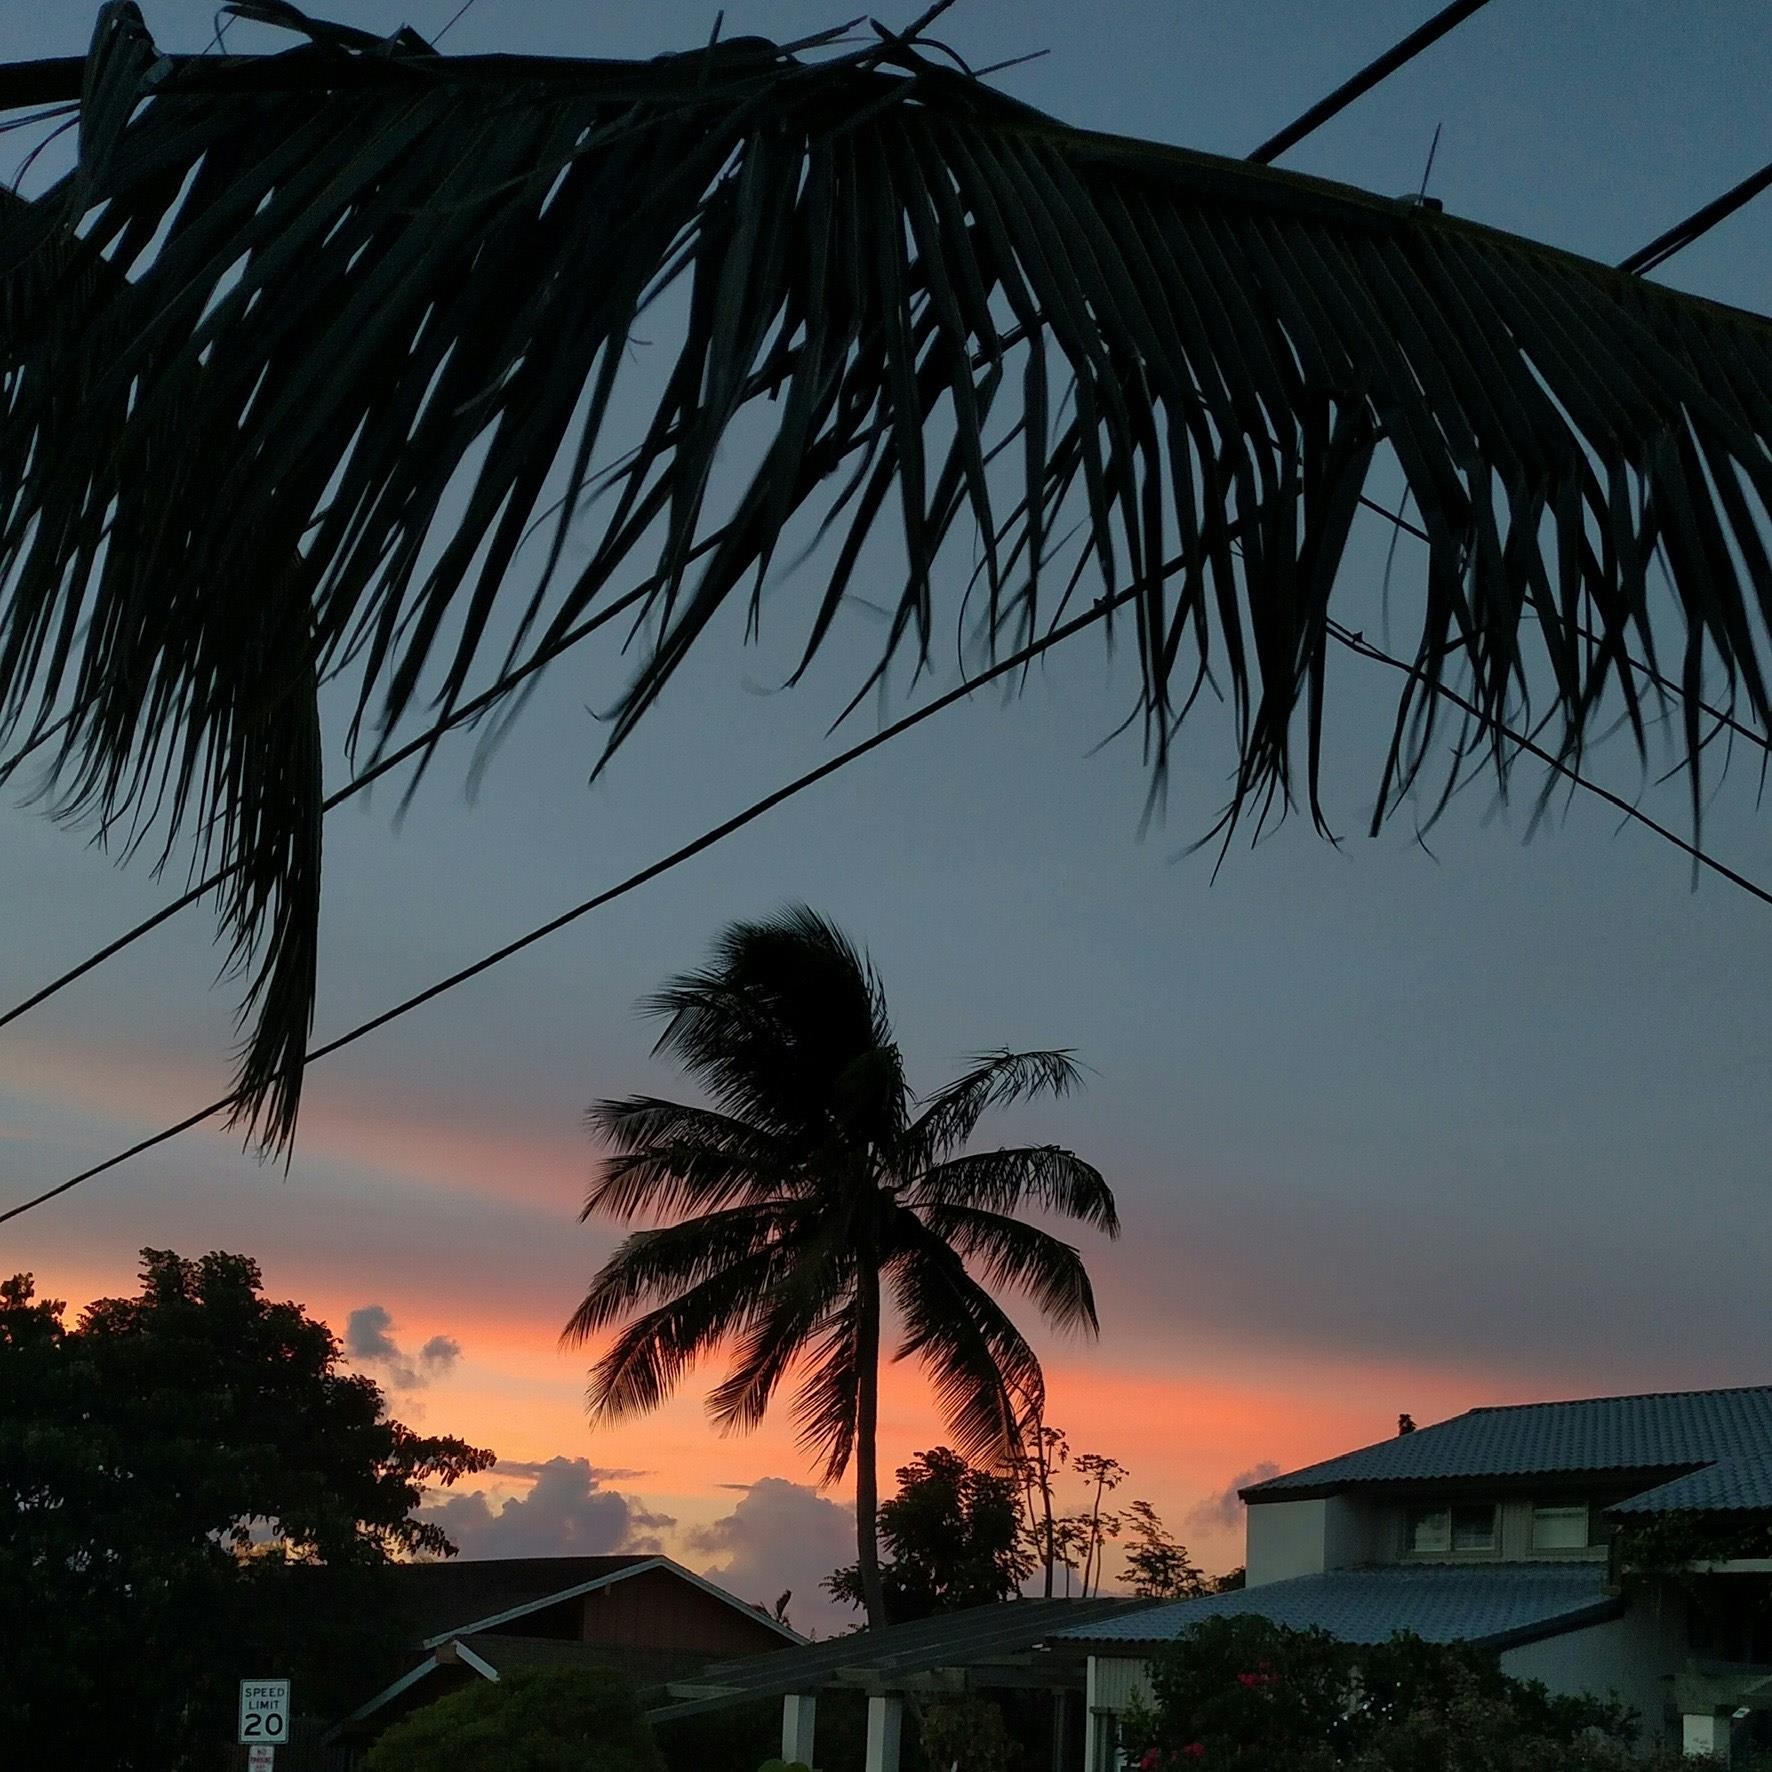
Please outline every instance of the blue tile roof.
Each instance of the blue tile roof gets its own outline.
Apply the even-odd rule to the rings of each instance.
[[[1174,1602],[1083,1624],[1057,1634],[1054,1640],[1093,1645],[1171,1642],[1201,1620],[1219,1616],[1258,1615],[1293,1629],[1321,1628],[1345,1642],[1373,1644],[1405,1630],[1432,1642],[1464,1641],[1494,1647],[1551,1635],[1618,1614],[1624,1602],[1605,1591],[1605,1568],[1590,1561],[1465,1567],[1401,1565],[1302,1576],[1223,1594]]]
[[[1628,1499],[1607,1510],[1609,1515],[1645,1515],[1685,1512],[1772,1512],[1772,1452],[1731,1456]]]
[[[1772,1458],[1772,1386],[1724,1390],[1679,1392],[1483,1408],[1254,1485],[1241,1492],[1248,1502],[1277,1501],[1356,1485],[1611,1471],[1677,1471],[1731,1457]]]

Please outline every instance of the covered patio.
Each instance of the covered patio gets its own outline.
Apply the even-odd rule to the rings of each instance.
[[[971,1692],[1035,1691],[1050,1694],[1050,1772],[1063,1772],[1081,1761],[1084,1655],[1046,1644],[1067,1629],[1142,1609],[1154,1602],[1116,1598],[1083,1600],[1021,1599],[839,1637],[778,1653],[711,1666],[694,1679],[669,1683],[669,1702],[655,1704],[648,1716],[655,1725],[779,1696],[782,1704],[781,1757],[817,1767],[817,1706],[822,1693],[841,1691],[863,1693],[868,1704],[864,1772],[899,1772],[906,1701]],[[1046,1772],[1033,1764],[1025,1772]]]

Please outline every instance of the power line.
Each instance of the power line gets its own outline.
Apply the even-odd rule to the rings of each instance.
[[[1763,167],[1619,263],[1617,269],[1645,275],[1682,250],[1772,185],[1772,162]]]
[[[304,1065],[319,1061],[491,968],[560,929],[698,855],[800,793],[991,682],[1022,667],[1070,637],[1101,620],[1148,588],[1142,581],[1110,597],[923,706],[756,801],[737,814],[633,874],[387,1010],[304,1054]],[[240,1099],[237,1090],[0,1215],[0,1225],[226,1111]],[[1186,562],[1179,560],[1162,569],[1165,576]]]
[[[1455,0],[1449,5],[1250,153],[1247,160],[1268,165],[1487,4],[1487,0]]]
[[[435,743],[449,730],[468,722],[509,693],[516,685],[656,589],[656,577],[628,592],[605,609],[573,627],[436,724],[372,765],[322,802],[322,813],[329,813]],[[240,870],[244,863],[238,860],[209,874],[192,887],[1,1014],[0,1028],[6,1027],[208,894]],[[53,727],[33,740],[0,770],[0,782],[57,729]]]
[[[432,727],[363,772],[322,802],[327,814],[427,748],[453,728],[469,722],[529,677],[650,592],[658,583],[656,576],[624,595],[606,609],[571,628]],[[18,1020],[203,898],[239,870],[238,862],[214,872],[0,1014],[0,1030]],[[1772,752],[1772,740],[1702,699],[1696,703],[1702,712],[1745,740]],[[1623,652],[1622,661],[1666,693],[1684,700],[1684,689],[1643,660]],[[1363,494],[1359,503],[1424,544],[1430,540],[1426,531]],[[36,749],[70,722],[71,714],[36,736],[0,769],[0,784]],[[691,558],[715,544],[725,532],[721,531],[699,543]]]
[[[1149,584],[1142,580],[1127,587],[917,709],[754,802],[736,814],[631,875],[304,1055],[304,1063],[316,1063],[491,969],[570,924],[708,850],[782,804],[996,680],[1022,668],[1144,593]],[[1682,850],[1696,861],[1770,906],[1772,892],[1703,851],[1526,736],[1499,725],[1499,735]],[[235,1091],[1,1214],[1,1225],[226,1111],[240,1099]],[[1332,619],[1326,624],[1329,635],[1357,656],[1385,664],[1419,681],[1426,680],[1420,666],[1396,658]],[[1481,709],[1442,684],[1432,686],[1452,703],[1481,718]],[[1164,580],[1188,564],[1184,555],[1164,564],[1156,576]]]
[[[1488,0],[1456,0],[1247,156],[1252,162],[1269,163],[1486,5]],[[436,742],[445,732],[476,717],[524,679],[648,593],[656,580],[637,588],[597,615],[580,623],[432,727],[369,768],[323,802],[323,812],[329,812]],[[218,870],[0,1015],[0,1029],[9,1025],[205,896],[239,870],[239,863]],[[1619,269],[1643,271],[1661,263],[1772,184],[1771,164],[1625,260]],[[0,767],[0,782],[4,782],[32,753],[70,723],[72,716],[65,716],[33,738]],[[1772,742],[1701,701],[1698,705],[1711,716],[1766,749]],[[1682,691],[1647,664],[1625,654],[1625,663],[1676,696]],[[1424,532],[1364,496],[1361,503],[1424,541]],[[439,43],[477,0],[464,0],[432,42]],[[231,1097],[173,1130],[181,1131],[231,1104]],[[1643,821],[1684,849],[1692,847],[1646,817]],[[1716,864],[1709,864],[1752,891],[1758,889]],[[911,723],[948,704],[938,701],[920,712]],[[869,743],[882,742],[898,728],[888,728]],[[944,6],[938,5],[912,30],[911,35]],[[978,678],[977,683],[989,681],[994,672]],[[1091,614],[1095,620],[1111,603]],[[1040,649],[1057,641],[1050,635]]]
[[[477,0],[462,0],[461,4],[443,27],[431,41],[432,47],[439,45],[459,21],[475,4]]]
[[[1590,779],[1577,768],[1536,743],[1528,736],[1497,724],[1496,731],[1508,741],[1685,852],[1694,862],[1711,870],[1768,905],[1772,905],[1772,892],[1715,858],[1648,815],[1620,795]],[[1330,635],[1356,655],[1399,671],[1416,681],[1428,681],[1420,668],[1373,645],[1362,636],[1332,619],[1326,623]],[[1431,684],[1435,693],[1479,719],[1486,718],[1476,705],[1442,684]]]

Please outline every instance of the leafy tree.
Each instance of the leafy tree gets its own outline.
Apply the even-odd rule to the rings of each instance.
[[[1068,1462],[1070,1447],[1063,1429],[1046,1424],[1043,1415],[1043,1397],[1030,1402],[1012,1466],[1021,1484],[1027,1513],[1027,1534],[1036,1560],[1043,1572],[1043,1597],[1053,1597],[1055,1569],[1060,1561],[1054,1487],[1057,1474]]]
[[[937,1772],[1009,1772],[1022,1752],[1007,1724],[1000,1706],[988,1699],[970,1694],[925,1704],[918,1720],[918,1734],[927,1764]]]
[[[1092,1486],[1087,1514],[1080,1517],[1084,1555],[1082,1574],[1082,1597],[1089,1597],[1092,1585],[1098,1590],[1105,1542],[1118,1536],[1122,1523],[1119,1515],[1103,1513],[1103,1497],[1116,1490],[1130,1473],[1125,1465],[1106,1455],[1088,1452],[1077,1457],[1073,1469]]]
[[[1152,1707],[1135,1707],[1123,1721],[1122,1742],[1140,1772],[1176,1772],[1194,1765],[1251,1772],[1624,1772],[1676,1762],[1636,1754],[1632,1715],[1614,1703],[1548,1693],[1542,1685],[1504,1676],[1494,1655],[1463,1645],[1431,1644],[1405,1634],[1379,1645],[1347,1645],[1320,1631],[1292,1631],[1254,1615],[1207,1619],[1151,1659]]]
[[[361,1693],[363,1664],[391,1646],[381,1573],[393,1554],[450,1554],[442,1532],[411,1517],[426,1487],[487,1467],[493,1456],[450,1437],[421,1437],[390,1417],[373,1381],[338,1371],[339,1343],[296,1304],[266,1301],[255,1262],[219,1252],[196,1260],[144,1249],[139,1296],[97,1300],[68,1328],[62,1302],[38,1299],[29,1275],[0,1286],[0,1617],[31,1622],[12,1633],[0,1678],[0,1733],[11,1758],[105,1770],[181,1768],[231,1738],[233,1682],[252,1675],[292,1675],[298,1706],[323,1710]]]
[[[1151,1502],[1135,1499],[1127,1508],[1128,1531],[1132,1542],[1126,1560],[1134,1594],[1144,1598],[1175,1599],[1194,1597],[1214,1590],[1212,1585],[1192,1561],[1184,1545],[1169,1534]]]
[[[102,6],[88,64],[8,81],[12,107],[82,101],[77,168],[38,200],[2,204],[0,387],[0,734],[61,721],[52,807],[214,836],[228,938],[254,959],[243,1106],[273,1142],[292,1129],[314,999],[320,902],[318,683],[351,664],[367,721],[393,727],[436,692],[458,709],[479,677],[544,661],[579,624],[630,607],[651,639],[611,727],[620,745],[692,654],[707,648],[797,535],[818,530],[831,565],[797,619],[807,661],[823,647],[880,520],[902,530],[906,569],[865,688],[906,657],[921,665],[982,583],[981,642],[1000,655],[1043,632],[1077,576],[1135,624],[1148,752],[1160,770],[1179,727],[1224,695],[1228,825],[1316,795],[1343,685],[1330,654],[1366,645],[1344,622],[1339,573],[1358,506],[1401,475],[1426,544],[1374,818],[1408,805],[1425,768],[1485,758],[1504,780],[1525,730],[1572,768],[1621,714],[1645,756],[1661,696],[1678,704],[1695,805],[1712,724],[1698,695],[1707,678],[1756,738],[1767,732],[1772,333],[1761,318],[1451,216],[1266,166],[1066,126],[952,68],[909,34],[781,45],[745,36],[634,64],[439,55],[413,31],[380,38],[258,0],[223,8],[288,25],[299,44],[229,65],[160,53],[133,3]],[[674,335],[628,401],[630,338],[676,311]],[[745,484],[715,499],[738,437],[752,466]],[[546,543],[536,575],[511,570],[533,527]]]
[[[1034,1566],[1020,1526],[1017,1478],[976,1469],[949,1448],[937,1448],[921,1453],[897,1472],[898,1492],[878,1509],[879,1536],[891,1558],[881,1564],[880,1575],[887,1616],[895,1623],[1014,1597]],[[857,1607],[865,1604],[858,1564],[835,1571],[823,1584],[833,1596]]]
[[[630,1687],[608,1669],[514,1669],[495,1682],[478,1679],[442,1699],[412,1711],[379,1737],[361,1763],[361,1772],[666,1772],[666,1765]]]
[[[599,1273],[564,1334],[581,1343],[630,1318],[595,1364],[589,1389],[592,1418],[610,1420],[657,1407],[699,1357],[727,1346],[732,1367],[708,1403],[723,1430],[754,1427],[791,1371],[800,1369],[794,1409],[803,1445],[821,1457],[827,1483],[855,1462],[858,1579],[870,1625],[887,1619],[878,1564],[876,1434],[883,1305],[889,1293],[905,1330],[896,1357],[915,1357],[929,1373],[961,1457],[1002,1462],[1017,1444],[1020,1421],[1013,1399],[1042,1389],[1038,1359],[990,1289],[1020,1290],[1057,1326],[1096,1331],[1094,1293],[1077,1249],[1013,1216],[1024,1208],[1054,1212],[1117,1235],[1114,1197],[1098,1171],[1053,1145],[964,1152],[984,1114],[1041,1091],[1063,1095],[1078,1079],[1069,1055],[1054,1051],[993,1053],[925,1099],[912,1096],[877,975],[843,934],[809,909],[796,906],[770,921],[734,923],[720,938],[712,967],[676,978],[647,1007],[666,1021],[655,1051],[672,1053],[713,1098],[712,1108],[644,1097],[596,1103],[588,1118],[612,1149],[584,1213],[664,1221],[628,1236]]]

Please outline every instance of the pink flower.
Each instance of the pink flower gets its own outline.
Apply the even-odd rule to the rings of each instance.
[[[1186,1745],[1180,1750],[1183,1756],[1192,1759],[1200,1759],[1205,1756],[1206,1750],[1204,1742],[1196,1741]]]
[[[1138,1762],[1139,1772],[1156,1772],[1161,1762],[1159,1749],[1152,1747],[1145,1752]]]

